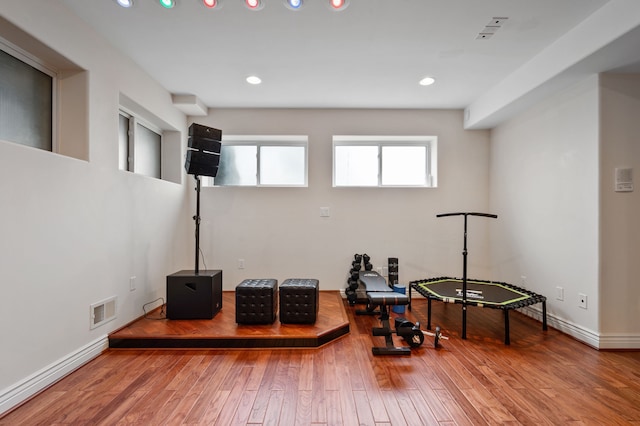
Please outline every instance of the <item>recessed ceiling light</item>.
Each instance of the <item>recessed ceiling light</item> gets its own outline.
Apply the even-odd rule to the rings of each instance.
[[[425,77],[419,81],[419,84],[423,86],[428,86],[433,84],[434,82],[435,84],[435,79],[432,77]]]
[[[255,76],[250,76],[246,78],[246,80],[249,84],[256,85],[260,84],[262,81],[259,77]]]
[[[117,4],[121,6],[121,7],[128,8],[133,6],[133,0],[115,0]]]
[[[216,0],[203,0],[203,5],[208,8],[212,9],[216,7],[218,5],[218,1]]]

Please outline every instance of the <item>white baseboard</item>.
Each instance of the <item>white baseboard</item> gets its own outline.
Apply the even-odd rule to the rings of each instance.
[[[74,352],[69,354],[12,386],[0,391],[0,416],[27,400],[34,395],[43,390],[72,372],[99,355],[108,348],[108,336],[105,335],[81,348]]]
[[[596,349],[640,349],[640,335],[636,334],[601,334],[573,323],[565,319],[557,317],[548,313],[547,318],[548,325]],[[523,308],[518,310],[526,315],[536,319],[542,322],[542,309],[531,307]]]
[[[600,334],[600,344],[599,349],[613,349],[636,350],[640,349],[640,335],[636,334],[632,335],[615,334],[610,333],[606,334]]]

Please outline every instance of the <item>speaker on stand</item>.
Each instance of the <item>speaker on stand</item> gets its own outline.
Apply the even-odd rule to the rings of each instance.
[[[199,266],[200,208],[200,197],[201,183],[200,176],[216,177],[219,168],[222,132],[217,129],[194,123],[189,128],[188,148],[185,159],[185,169],[187,174],[194,175],[196,182],[196,214],[193,218],[195,222],[195,269],[178,272],[167,277],[167,318],[172,319],[210,319],[222,308],[222,271],[216,270],[206,270],[200,273]]]

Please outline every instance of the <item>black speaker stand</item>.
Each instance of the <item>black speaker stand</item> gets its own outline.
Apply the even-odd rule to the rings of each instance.
[[[199,253],[200,221],[200,200],[201,180],[199,175],[194,175],[196,182],[196,191],[197,195],[196,200],[196,214],[193,218],[195,222],[195,267],[194,271],[195,275],[199,275]]]

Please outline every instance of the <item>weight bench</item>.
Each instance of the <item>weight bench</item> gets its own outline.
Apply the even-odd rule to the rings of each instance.
[[[386,347],[373,347],[371,352],[375,355],[411,355],[411,350],[407,347],[398,347],[394,346],[390,324],[389,319],[389,312],[390,306],[397,305],[408,305],[409,301],[408,297],[404,294],[393,291],[386,283],[385,279],[376,272],[372,271],[359,271],[359,281],[365,287],[369,303],[367,312],[357,311],[356,314],[370,314],[375,313],[375,308],[379,306],[380,320],[383,327],[373,327],[372,332],[373,336],[385,336]]]
[[[367,270],[358,272],[358,282],[359,286],[364,292],[366,294],[367,306],[366,311],[361,309],[356,311],[356,315],[374,315],[381,314],[382,309],[376,312],[376,308],[381,305],[373,305],[369,297],[369,293],[379,292],[380,293],[388,293],[401,294],[399,293],[395,293],[391,287],[387,285],[386,280],[375,271]]]

